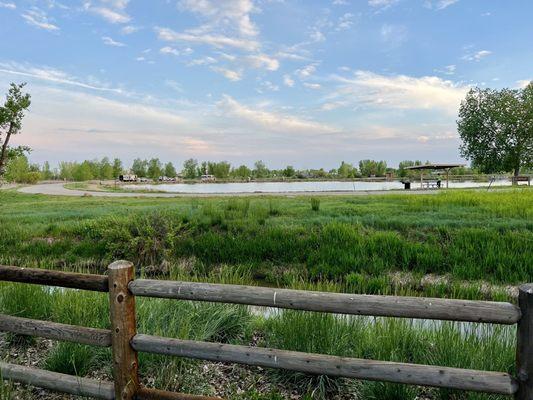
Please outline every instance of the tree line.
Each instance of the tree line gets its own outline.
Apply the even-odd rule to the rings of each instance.
[[[398,178],[413,178],[417,176],[416,172],[407,170],[407,167],[424,164],[419,160],[407,160],[400,162],[397,168],[388,167],[386,162],[366,159],[359,161],[357,165],[342,161],[338,168],[328,169],[297,169],[290,165],[281,169],[271,169],[262,161],[256,161],[252,167],[245,165],[232,166],[228,161],[207,161],[199,162],[195,159],[189,159],[184,162],[179,172],[172,162],[163,163],[159,158],[146,159],[136,158],[128,168],[118,157],[112,160],[108,157],[92,160],[61,162],[53,169],[48,161],[41,164],[30,164],[26,155],[21,154],[8,161],[4,178],[8,182],[33,183],[42,180],[61,180],[74,181],[107,180],[117,179],[124,174],[134,174],[138,177],[157,180],[161,177],[173,178],[177,177],[187,180],[195,180],[200,179],[202,175],[211,175],[220,180],[228,180],[245,181],[255,179],[349,179],[375,177],[384,177],[388,174]],[[478,170],[467,168],[457,168],[451,171],[457,175],[464,174],[477,174]]]

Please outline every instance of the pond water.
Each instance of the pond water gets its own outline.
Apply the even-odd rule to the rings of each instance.
[[[131,190],[149,190],[173,193],[221,194],[228,193],[279,193],[332,192],[367,191],[378,190],[393,190],[403,189],[404,185],[398,181],[383,181],[379,182],[357,181],[297,181],[293,182],[249,182],[227,183],[207,183],[185,184],[181,183],[173,184],[145,184],[125,185],[124,188]],[[456,182],[450,181],[449,188],[487,187],[489,182],[476,182],[470,181]],[[511,186],[510,180],[499,180],[491,184],[494,186]],[[414,189],[420,188],[420,182],[412,182],[410,186]],[[444,188],[445,186],[445,181],[441,181]]]

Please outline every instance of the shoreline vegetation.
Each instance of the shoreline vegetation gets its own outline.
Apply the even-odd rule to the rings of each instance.
[[[135,262],[139,276],[165,279],[270,286],[323,291],[476,299],[516,302],[516,285],[531,280],[533,273],[531,243],[533,239],[533,190],[523,187],[487,192],[464,190],[447,191],[431,196],[376,195],[364,197],[306,196],[285,197],[179,198],[168,199],[67,197],[21,194],[13,190],[0,190],[0,264],[96,273],[104,273],[109,262],[121,258]],[[516,327],[446,322],[436,324],[407,319],[357,317],[285,310],[279,312],[243,306],[141,298],[138,304],[139,332],[172,337],[277,348],[345,356],[508,372],[514,373]],[[507,397],[410,386],[305,375],[290,372],[141,354],[140,363],[143,383],[154,387],[239,400],[324,399],[503,399]],[[108,329],[107,298],[104,294],[0,282],[0,312],[12,315]],[[11,362],[42,367],[59,372],[110,379],[110,352],[85,346],[10,335],[0,335],[0,357]],[[22,399],[35,398],[35,390],[5,384],[0,393],[14,393]]]

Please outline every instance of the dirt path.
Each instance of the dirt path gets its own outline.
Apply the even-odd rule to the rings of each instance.
[[[399,190],[344,191],[308,192],[283,192],[279,193],[263,192],[259,192],[251,193],[247,192],[239,193],[147,193],[121,192],[103,192],[74,189],[68,189],[64,187],[64,183],[51,183],[47,184],[39,184],[23,187],[17,190],[22,193],[81,197],[82,196],[107,197],[137,197],[160,198],[185,197],[224,197],[247,196],[261,196],[265,195],[272,196],[325,196],[348,195],[352,196],[404,194],[404,195],[413,194],[435,194],[440,192],[436,190],[413,190],[409,191]]]

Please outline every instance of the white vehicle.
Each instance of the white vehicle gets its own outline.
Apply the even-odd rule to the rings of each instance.
[[[125,174],[119,176],[119,180],[123,182],[133,182],[137,181],[137,176],[134,174]]]
[[[216,179],[214,175],[203,174],[205,175],[201,175],[201,181],[204,182],[212,182],[216,181]]]

